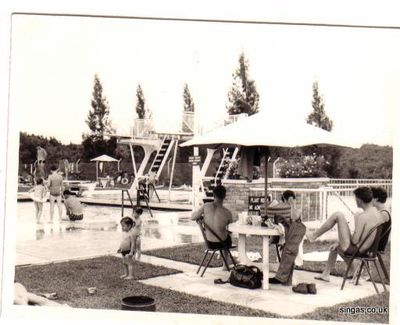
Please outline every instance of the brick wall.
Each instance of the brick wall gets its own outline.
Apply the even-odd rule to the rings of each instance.
[[[225,206],[232,211],[234,219],[236,221],[238,217],[238,213],[248,210],[248,199],[250,192],[255,193],[257,189],[261,190],[256,195],[264,195],[264,180],[255,180],[252,182],[248,182],[244,180],[225,180],[221,183],[226,187],[227,192],[225,202]],[[273,190],[268,194],[272,194],[273,198],[279,200],[281,195],[284,190],[291,189],[296,192],[296,189],[317,189],[325,185],[329,182],[329,178],[306,178],[286,179],[277,178],[268,180],[268,188]],[[311,221],[318,217],[321,202],[318,193],[298,193],[297,197],[299,206],[302,200],[307,200],[307,206],[303,204],[301,206],[304,218]],[[282,189],[278,191],[275,189]]]

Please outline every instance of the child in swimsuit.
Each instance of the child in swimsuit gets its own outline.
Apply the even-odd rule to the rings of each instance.
[[[82,205],[79,199],[75,196],[68,190],[65,190],[63,193],[65,200],[64,199],[64,204],[66,209],[66,213],[69,218],[70,221],[75,221],[84,219],[83,218],[83,212]]]
[[[133,265],[135,258],[136,242],[137,236],[133,230],[135,227],[135,223],[133,219],[129,217],[123,217],[120,222],[123,233],[123,237],[121,242],[120,247],[117,252],[122,254],[123,258],[124,274],[120,276],[120,278],[127,279],[133,279]]]
[[[142,221],[140,218],[143,212],[143,209],[141,208],[136,208],[134,211],[133,215],[133,219],[136,225],[134,226],[133,231],[135,233],[136,239],[136,259],[139,260],[140,260],[141,254],[141,229]]]
[[[33,196],[39,200],[43,200],[46,196],[47,192],[47,188],[45,187],[43,183],[43,179],[39,178],[38,180],[37,178],[36,186],[29,191],[31,194],[33,191]],[[35,209],[35,214],[37,222],[37,224],[41,224],[40,218],[41,218],[43,207],[43,202],[38,201],[34,201]]]

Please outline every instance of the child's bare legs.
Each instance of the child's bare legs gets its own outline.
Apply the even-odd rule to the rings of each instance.
[[[36,218],[37,224],[40,224],[41,222],[40,220],[42,215],[43,207],[43,203],[35,202],[36,212]]]
[[[127,261],[127,257],[125,256],[122,257],[123,260],[124,274],[121,275],[120,278],[124,278],[128,276],[128,265],[126,259]]]
[[[141,254],[141,239],[139,235],[136,239],[136,259],[139,260],[140,260]]]
[[[34,202],[35,210],[35,217],[38,224],[39,207],[39,203],[38,202]]]
[[[133,279],[133,270],[134,256],[131,256],[127,255],[127,269],[128,273],[127,273],[128,275],[124,278],[128,280],[130,279]]]

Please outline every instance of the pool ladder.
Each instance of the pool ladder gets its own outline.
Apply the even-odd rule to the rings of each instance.
[[[137,198],[136,207],[140,207],[141,200],[145,200],[146,206],[149,212],[151,217],[153,217],[153,215],[151,209],[149,205],[149,200],[146,191],[141,190],[143,189],[138,189],[137,192]],[[132,210],[133,210],[135,206],[128,189],[122,189],[121,198],[122,198],[121,203],[121,217],[124,217],[124,210],[125,192],[131,204]]]

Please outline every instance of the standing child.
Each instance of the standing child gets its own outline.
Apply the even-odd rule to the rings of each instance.
[[[47,192],[47,188],[44,186],[42,178],[38,178],[40,179],[37,179],[36,184],[28,193],[32,193],[31,197],[34,202],[35,208],[35,213],[37,224],[41,224],[40,218],[41,218],[43,207],[43,203],[47,200],[46,196]]]
[[[133,231],[135,233],[136,239],[136,259],[139,260],[140,260],[141,254],[141,229],[142,221],[140,217],[142,215],[143,211],[143,209],[139,207],[136,207],[134,211],[133,216],[135,224]]]
[[[133,279],[133,263],[135,259],[136,241],[136,236],[134,231],[135,223],[132,218],[128,217],[123,217],[120,222],[122,230],[124,234],[123,238],[121,242],[120,247],[117,252],[122,254],[123,258],[124,274],[119,277],[123,278],[128,279]]]

